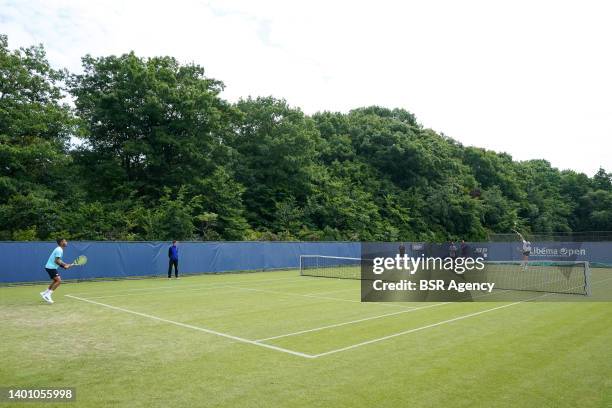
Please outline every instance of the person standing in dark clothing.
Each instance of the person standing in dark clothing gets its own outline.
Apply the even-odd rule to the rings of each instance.
[[[178,241],[174,240],[172,242],[172,246],[169,247],[168,252],[169,261],[168,272],[168,279],[170,279],[172,274],[172,268],[174,265],[175,274],[175,278],[178,279],[178,263],[179,251],[177,246],[177,242]]]
[[[449,254],[450,258],[454,258],[453,259],[457,257],[457,247],[453,241],[450,242],[449,250]]]

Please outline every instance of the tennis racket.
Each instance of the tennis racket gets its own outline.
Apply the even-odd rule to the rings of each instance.
[[[83,255],[82,255],[78,257],[72,262],[73,267],[74,266],[81,266],[86,264],[87,262],[87,257]]]

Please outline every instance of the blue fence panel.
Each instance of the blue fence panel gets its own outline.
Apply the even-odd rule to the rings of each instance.
[[[318,254],[322,255],[356,257],[360,257],[360,243],[350,242],[185,242],[179,244],[179,269],[181,273],[211,273],[215,272],[295,268],[299,267],[299,256],[303,254]],[[86,265],[61,271],[62,278],[69,279],[117,278],[132,276],[162,275],[167,272],[169,242],[87,242],[71,241],[64,252],[64,261],[69,262],[81,254],[87,256],[89,261]],[[0,267],[0,283],[43,281],[49,279],[43,267],[56,244],[48,242],[0,242],[0,255],[4,261]]]
[[[299,267],[299,255],[322,255],[352,257],[357,258],[361,256],[361,243],[357,242],[184,242],[179,244],[180,261],[179,266],[181,273],[209,273],[231,271],[280,269]],[[71,241],[65,251],[64,258],[68,263],[79,255],[85,255],[90,259],[87,265],[62,271],[62,277],[68,279],[115,278],[133,276],[164,275],[168,267],[168,242],[85,242]],[[0,266],[0,283],[43,281],[49,279],[43,267],[56,244],[48,242],[0,242],[0,257],[4,260]],[[588,260],[594,265],[612,265],[612,243],[608,242],[540,242],[534,244],[530,260]],[[486,252],[488,260],[518,260],[522,258],[519,242],[506,243],[468,243],[471,256]]]

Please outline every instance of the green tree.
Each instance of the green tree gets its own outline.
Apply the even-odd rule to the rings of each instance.
[[[219,97],[223,84],[204,75],[204,69],[196,65],[181,65],[172,57],[140,58],[132,53],[124,55],[95,58],[88,56],[83,59],[84,74],[74,75],[70,82],[78,114],[83,121],[85,142],[76,156],[80,165],[93,173],[90,193],[104,199],[137,192],[139,196],[160,198],[166,187],[176,190],[183,184],[189,184],[196,178],[213,171],[219,163],[226,162],[230,154],[224,140],[236,113],[229,104]]]
[[[585,230],[596,231],[612,231],[612,191],[600,190],[595,191],[590,191],[579,200],[579,204],[582,209],[584,216],[584,224]]]
[[[67,188],[70,163],[67,152],[71,132],[74,124],[68,107],[63,101],[61,85],[66,73],[51,68],[42,45],[10,51],[7,37],[0,34],[0,235],[2,239],[25,237],[29,239],[47,239],[56,228],[55,219],[62,205],[58,199],[70,193]]]
[[[245,188],[236,181],[231,174],[224,167],[219,167],[207,177],[197,179],[194,189],[202,198],[199,210],[203,212],[198,217],[198,228],[203,239],[214,239],[243,240],[249,227],[244,215],[244,207],[242,198]]]
[[[592,185],[593,183],[593,188],[606,191],[612,191],[612,173],[607,173],[604,168],[599,168],[599,169],[593,178]]]
[[[373,106],[354,109],[348,113],[320,112],[309,117],[280,98],[246,98],[233,105],[221,98],[222,82],[207,77],[202,66],[180,63],[172,57],[141,58],[132,53],[119,56],[83,57],[83,73],[74,75],[51,68],[42,46],[9,50],[7,36],[0,36],[0,239],[30,240],[55,238],[59,234],[73,239],[126,240],[194,239],[337,240],[415,240],[484,239],[487,232],[508,232],[517,225],[522,231],[545,233],[612,229],[612,177],[602,168],[592,177],[572,171],[559,171],[544,160],[513,161],[511,155],[465,146],[442,134],[422,127],[410,111]],[[73,112],[64,102],[63,88],[66,77],[75,105]]]
[[[254,228],[262,227],[270,228],[274,222],[276,210],[276,203],[294,199],[300,205],[304,204],[311,191],[319,135],[312,120],[306,117],[300,110],[289,107],[285,101],[268,97],[242,100],[237,103],[237,107],[243,114],[236,131],[233,144],[239,155],[236,166],[236,178],[246,188],[243,197],[247,212],[247,218]]]
[[[170,195],[170,191],[167,188],[165,193],[161,198],[158,205],[152,212],[152,230],[156,240],[169,240],[173,239],[180,240],[190,240],[194,238],[194,219],[193,214],[194,210],[198,205],[197,199],[187,199],[185,189],[181,189],[174,198]]]

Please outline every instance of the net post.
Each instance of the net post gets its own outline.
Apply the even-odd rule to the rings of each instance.
[[[585,261],[585,288],[586,296],[592,296],[591,274],[590,264],[589,261]]]
[[[300,276],[303,276],[303,255],[300,255]]]

